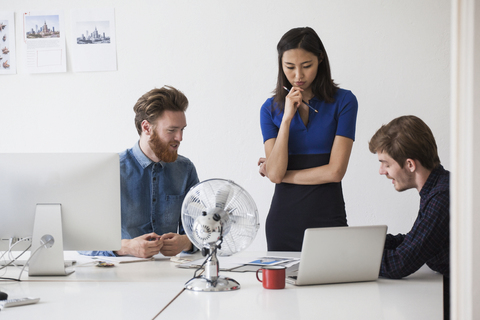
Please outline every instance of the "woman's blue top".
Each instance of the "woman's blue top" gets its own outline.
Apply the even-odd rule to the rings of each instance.
[[[351,91],[343,89],[338,89],[333,103],[327,103],[315,97],[308,103],[319,112],[317,114],[309,108],[309,117],[307,126],[306,127],[297,111],[291,123],[288,147],[289,155],[302,154],[321,154],[330,153],[336,135],[347,137],[355,140],[356,119],[358,107],[358,103],[356,98]],[[264,142],[272,138],[276,138],[278,133],[283,116],[283,111],[279,110],[274,103],[273,97],[266,100],[261,109],[261,126]]]
[[[335,182],[316,185],[302,185],[286,183],[276,184],[275,191],[265,225],[268,251],[301,251],[305,228],[347,226],[346,214],[341,182]],[[316,98],[311,99],[309,104],[319,112],[317,113],[310,109],[308,121],[306,127],[297,111],[291,123],[288,145],[289,156],[287,170],[299,170],[326,165],[330,160],[330,154],[336,134],[354,140],[358,105],[356,98],[349,90],[338,89],[333,103],[327,103]],[[264,141],[277,137],[283,114],[270,97],[261,108],[261,125]]]

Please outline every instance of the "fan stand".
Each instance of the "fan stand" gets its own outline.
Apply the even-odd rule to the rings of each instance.
[[[240,289],[240,284],[235,280],[227,277],[219,276],[219,265],[218,260],[216,254],[216,245],[211,243],[210,249],[212,253],[207,259],[205,263],[205,274],[200,277],[195,277],[190,280],[185,284],[185,288],[189,290],[203,292],[208,292],[229,291],[236,290]]]

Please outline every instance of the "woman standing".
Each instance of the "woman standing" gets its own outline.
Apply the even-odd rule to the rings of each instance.
[[[347,226],[347,221],[341,183],[346,171],[355,136],[356,119],[358,106],[356,98],[350,91],[339,88],[332,80],[327,54],[321,40],[313,29],[306,27],[291,29],[282,37],[277,46],[279,67],[277,85],[272,98],[267,99],[261,109],[261,126],[264,142],[266,157],[259,160],[260,174],[267,177],[276,184],[275,191],[266,223],[268,251],[301,251],[305,229],[319,227]]]

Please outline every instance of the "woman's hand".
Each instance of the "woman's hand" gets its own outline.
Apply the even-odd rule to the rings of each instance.
[[[266,177],[267,176],[266,163],[266,158],[262,157],[260,158],[259,158],[257,166],[258,164],[259,168],[259,172],[262,177]]]
[[[284,113],[277,137],[265,141],[264,145],[266,158],[260,158],[258,162],[260,176],[268,177],[270,181],[277,184],[282,182],[287,170],[288,160],[288,145],[290,125],[295,113],[302,104],[303,94],[302,96],[303,89],[296,87],[292,87],[285,99]],[[267,169],[267,158],[268,160],[268,172]]]
[[[284,117],[285,118],[286,116],[288,120],[292,119],[294,115],[297,110],[302,104],[303,94],[302,96],[303,89],[302,89],[298,87],[292,87],[292,88],[285,98]]]
[[[329,163],[325,165],[301,170],[293,170],[287,171],[282,181],[282,182],[287,183],[303,185],[312,185],[336,182],[340,182],[343,178],[347,170],[349,159],[353,145],[353,140],[349,138],[337,135],[335,137],[331,152]]]

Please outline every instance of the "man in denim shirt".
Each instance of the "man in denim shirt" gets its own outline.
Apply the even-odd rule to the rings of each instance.
[[[178,149],[183,137],[183,131],[186,126],[185,112],[188,106],[188,101],[184,94],[173,87],[166,86],[159,89],[154,89],[146,93],[139,99],[134,107],[136,128],[140,136],[139,141],[132,148],[120,153],[122,240],[121,249],[115,252],[102,251],[81,252],[90,255],[129,255],[145,258],[161,253],[166,256],[172,256],[184,251],[191,251],[195,249],[185,234],[181,224],[181,207],[185,196],[191,187],[199,182],[195,167],[189,159],[177,154]]]

